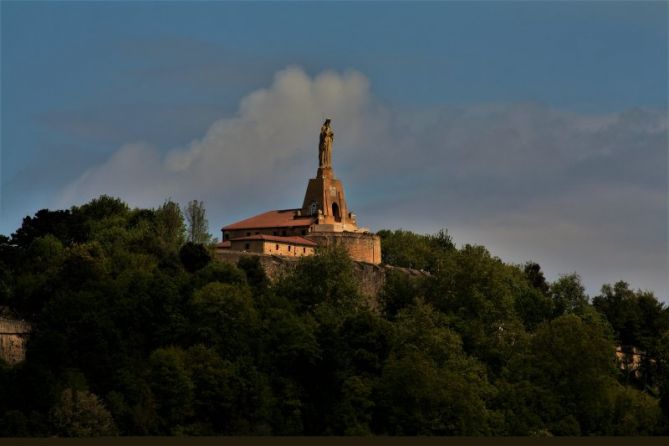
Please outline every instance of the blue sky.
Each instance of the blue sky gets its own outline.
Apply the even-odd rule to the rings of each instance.
[[[206,199],[212,232],[229,221],[271,208],[299,206],[316,161],[310,158],[319,119],[331,113],[336,134],[335,165],[360,221],[375,230],[385,227],[432,231],[447,227],[458,243],[482,243],[506,261],[538,260],[551,278],[577,270],[593,294],[603,282],[623,279],[667,297],[667,40],[667,2],[458,2],[424,3],[22,2],[1,2],[1,233],[10,234],[25,216],[45,207],[70,206],[102,192],[119,195],[133,205],[158,206],[168,195],[180,200]],[[284,135],[269,143],[247,128],[252,125]],[[217,174],[191,166],[220,162]],[[305,117],[292,123],[282,113]],[[247,191],[243,200],[227,191]],[[252,163],[258,157],[268,158],[267,165]]]

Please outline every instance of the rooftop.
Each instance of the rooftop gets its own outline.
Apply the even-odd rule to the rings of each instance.
[[[299,209],[288,209],[286,210],[275,210],[266,212],[231,224],[222,228],[223,231],[229,230],[250,229],[270,228],[281,227],[306,227],[311,225],[315,219],[310,216],[297,217],[297,212]]]

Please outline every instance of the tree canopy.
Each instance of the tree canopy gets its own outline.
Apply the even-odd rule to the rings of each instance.
[[[507,264],[480,246],[456,247],[446,231],[426,236],[403,230],[381,230],[384,263],[429,272],[410,276],[399,269],[389,270],[375,306],[361,295],[354,264],[343,249],[325,249],[297,261],[294,268],[270,282],[256,256],[242,257],[237,265],[218,261],[206,237],[187,229],[179,205],[169,200],[156,209],[132,209],[118,199],[104,196],[68,210],[42,210],[27,218],[11,237],[0,236],[0,306],[34,324],[25,361],[12,367],[0,361],[0,436],[200,435],[668,435],[669,426],[669,310],[649,291],[632,290],[626,282],[605,285],[591,301],[576,272],[548,281],[537,263]]]

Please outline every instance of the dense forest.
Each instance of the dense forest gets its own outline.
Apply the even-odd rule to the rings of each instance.
[[[399,272],[389,273],[376,309],[367,308],[359,293],[348,254],[334,248],[300,260],[294,270],[270,283],[254,256],[242,258],[237,265],[216,261],[209,246],[189,242],[181,209],[169,200],[157,209],[132,209],[120,200],[104,196],[70,210],[43,210],[26,219],[11,237],[0,236],[0,305],[33,324],[25,361],[12,367],[0,362],[0,436],[186,435],[669,435],[669,311],[651,292],[634,290],[624,282],[603,285],[599,296],[588,297],[576,273],[548,282],[537,263],[505,264],[481,246],[456,247],[446,232],[424,236],[406,231],[381,230],[384,263],[428,271],[430,275],[414,277]],[[638,360],[625,366],[615,359],[618,346]]]

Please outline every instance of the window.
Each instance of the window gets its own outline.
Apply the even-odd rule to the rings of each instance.
[[[246,232],[246,236],[250,236],[252,234],[250,232]]]
[[[249,250],[250,248],[250,243],[246,243],[245,246],[245,250]]]
[[[302,230],[301,233],[301,235],[306,235],[306,230]]]
[[[288,249],[289,253],[291,251],[291,247],[289,244]]]
[[[306,253],[306,249],[304,246],[303,251],[303,253]]]
[[[272,235],[273,234],[275,236],[279,233],[277,231],[273,231]]]
[[[279,246],[277,243],[275,246],[275,250],[278,251],[279,251]]]
[[[226,239],[224,240],[229,240],[230,236],[230,235],[229,233],[225,233],[224,238]]]
[[[261,234],[259,232],[255,232],[256,235]]]
[[[284,229],[281,234],[282,236],[286,236],[286,232]]]
[[[340,222],[341,220],[341,218],[338,204],[337,203],[333,203],[332,206],[332,214],[334,217],[336,222]]]

